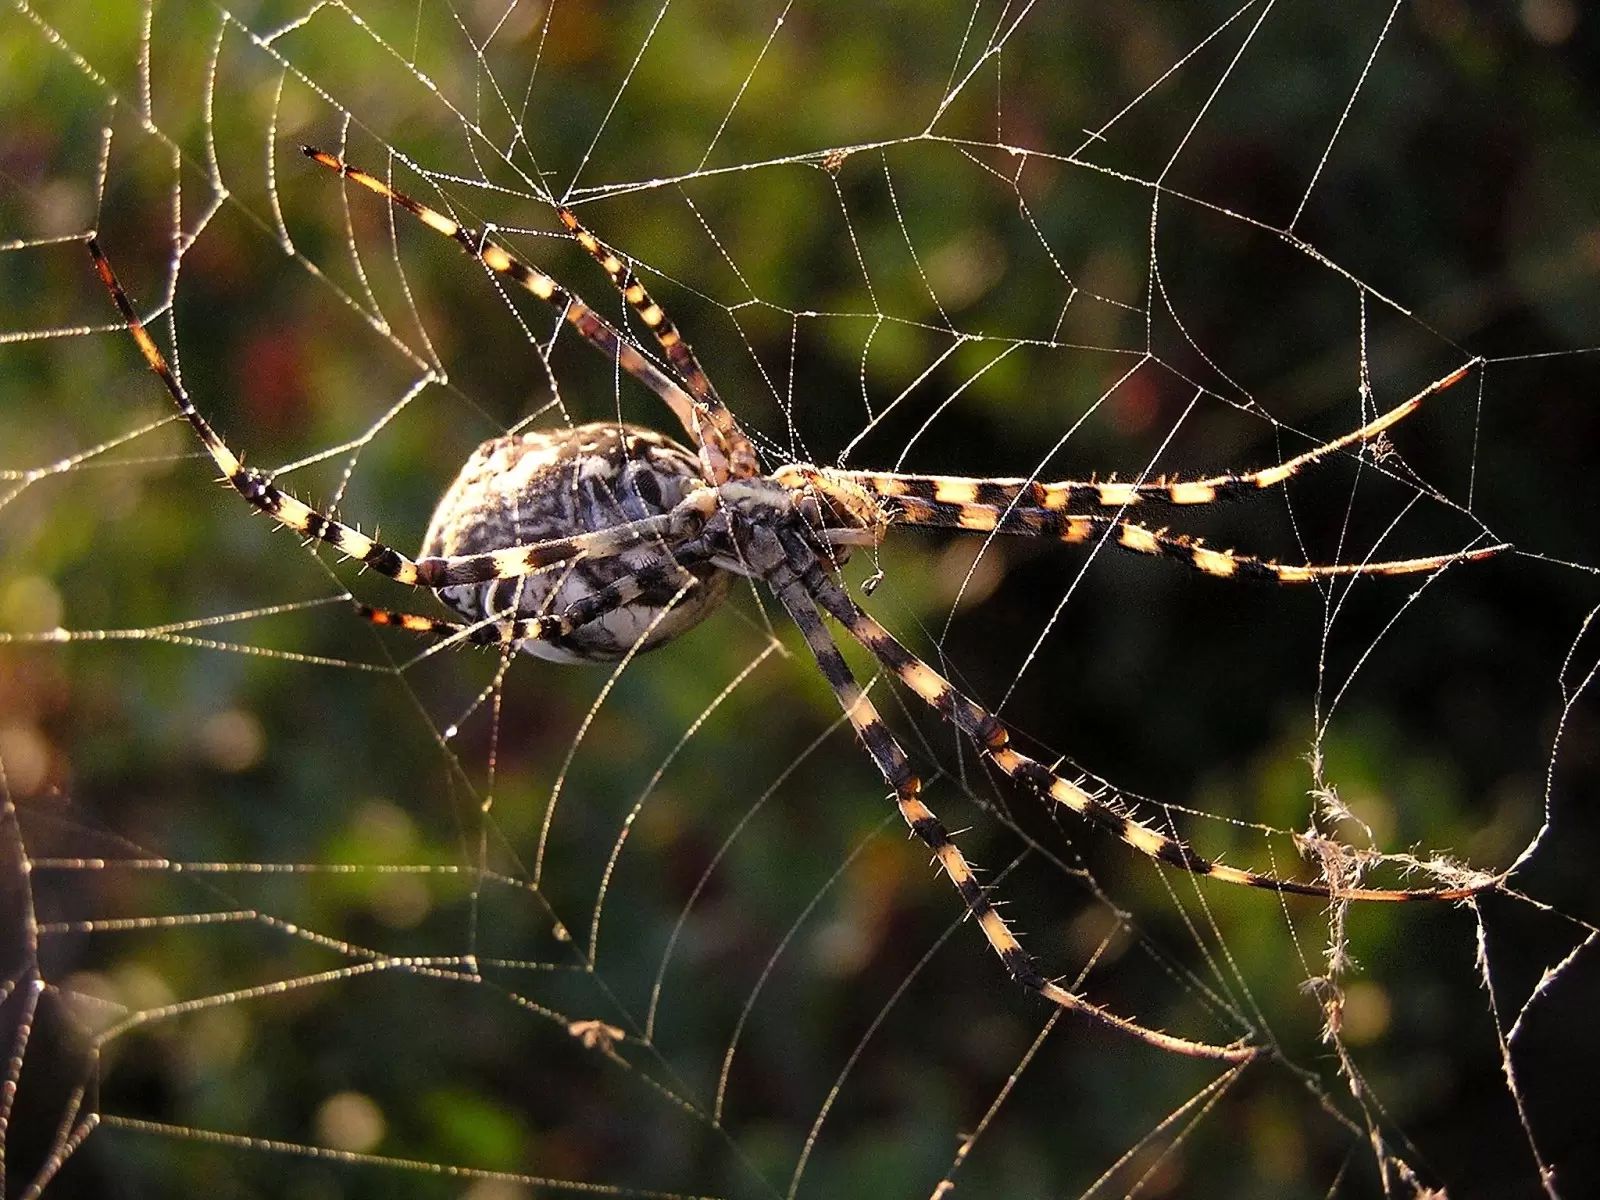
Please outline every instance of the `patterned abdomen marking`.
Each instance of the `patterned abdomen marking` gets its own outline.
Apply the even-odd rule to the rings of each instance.
[[[467,555],[572,536],[665,514],[702,483],[696,454],[660,434],[635,426],[595,423],[564,430],[531,432],[492,439],[477,447],[436,507],[422,546],[422,556]],[[471,622],[493,616],[523,618],[557,616],[570,605],[620,581],[639,585],[638,595],[595,620],[551,640],[522,641],[521,650],[558,662],[615,661],[637,645],[649,649],[686,631],[713,611],[727,591],[728,575],[705,563],[682,568],[657,545],[646,544],[612,557],[579,559],[539,569],[523,577],[442,588],[440,599]],[[663,610],[693,576],[697,581],[651,629]]]

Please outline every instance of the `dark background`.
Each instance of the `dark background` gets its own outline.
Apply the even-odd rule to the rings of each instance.
[[[0,241],[0,456],[0,615],[6,629],[134,630],[140,638],[0,646],[6,1028],[29,1030],[6,1146],[6,1195],[20,1194],[87,1113],[107,1114],[49,1185],[59,1195],[517,1195],[537,1179],[686,1194],[783,1195],[824,1105],[799,1195],[928,1195],[976,1128],[959,1195],[1109,1195],[1364,1196],[1438,1185],[1461,1197],[1541,1194],[1525,1123],[1563,1196],[1595,1191],[1596,965],[1581,945],[1596,915],[1595,708],[1578,695],[1594,660],[1595,397],[1600,227],[1596,23],[1579,5],[1424,2],[1390,14],[1386,5],[1280,5],[1040,4],[923,138],[971,22],[964,72],[1005,10],[929,4],[795,6],[718,133],[780,10],[724,4],[603,5],[516,10],[481,56],[491,6],[359,9],[382,43],[331,8],[271,39],[300,9],[235,9],[167,4],[153,16],[151,135],[142,129],[138,7],[37,10],[103,78],[90,78],[22,12],[0,15]],[[1484,524],[1519,553],[1418,581],[1372,581],[1321,595],[1196,578],[1173,565],[1055,546],[997,544],[959,605],[972,540],[897,532],[871,610],[1015,725],[1024,744],[1164,802],[1202,852],[1289,874],[1294,845],[1245,827],[1305,828],[1315,743],[1328,780],[1389,851],[1448,852],[1481,869],[1507,868],[1550,816],[1537,856],[1477,909],[1421,904],[1350,912],[1343,1037],[1319,1040],[1328,925],[1319,905],[1175,878],[1016,794],[886,682],[873,690],[972,858],[994,872],[1030,949],[1095,1003],[1189,1038],[1281,1047],[1235,1080],[1071,1016],[1028,1051],[1050,1014],[1011,985],[902,830],[795,634],[747,590],[694,633],[629,665],[576,739],[608,673],[517,660],[498,699],[443,737],[495,676],[494,656],[459,651],[412,664],[419,644],[366,627],[342,601],[183,634],[333,661],[329,666],[163,639],[168,623],[340,596],[434,614],[430,601],[304,550],[222,490],[177,421],[35,480],[22,473],[120,438],[171,413],[91,275],[79,235],[96,226],[142,312],[175,295],[182,376],[203,410],[258,465],[327,456],[282,481],[412,550],[436,497],[475,442],[522,420],[665,419],[651,399],[566,334],[540,365],[550,314],[503,298],[458,252],[300,158],[310,140],[385,174],[390,146],[438,178],[393,163],[396,186],[522,232],[510,240],[609,313],[615,300],[517,173],[465,137],[468,119],[527,172],[530,154],[602,235],[635,257],[769,456],[876,468],[1071,477],[1181,471],[1261,466],[1358,424],[1363,364],[1380,410],[1477,354],[1491,361],[1394,431],[1396,481],[1344,460],[1278,494],[1184,522],[1213,541],[1291,560],[1358,561],[1424,485],[1382,555],[1458,549]],[[596,957],[587,932],[618,830],[647,793],[607,887]],[[581,1018],[624,1028],[619,1062],[568,1034]],[[650,1043],[641,1042],[657,968],[685,908]],[[449,377],[387,417],[430,360]],[[1505,1079],[1501,1037],[1522,1014],[1511,1056],[1522,1114]],[[513,1173],[522,1183],[450,1176],[420,1163]],[[1099,136],[1095,132],[1181,58],[1186,64]],[[386,1163],[312,1155],[317,1145],[367,1148]],[[769,655],[701,725],[699,715],[764,650]],[[174,186],[189,245],[173,275]],[[711,1098],[738,1032],[719,1129]],[[352,1113],[382,1113],[382,1139],[363,1141]],[[97,201],[102,127],[115,130]]]

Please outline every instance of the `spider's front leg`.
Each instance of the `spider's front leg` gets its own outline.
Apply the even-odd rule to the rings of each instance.
[[[1123,509],[1140,505],[1191,507],[1244,497],[1250,493],[1279,486],[1307,468],[1331,459],[1339,453],[1370,444],[1418,409],[1426,399],[1457,384],[1484,360],[1477,357],[1423,387],[1420,391],[1360,427],[1267,468],[1241,473],[1228,472],[1192,479],[1161,477],[1145,481],[1075,480],[1044,482],[1029,478],[1000,478],[978,479],[956,476],[903,474],[887,472],[834,472],[885,498],[908,498],[955,515],[962,507],[974,505],[998,511],[1028,507],[1057,513],[1080,513],[1094,507]],[[926,523],[959,524],[943,520]]]

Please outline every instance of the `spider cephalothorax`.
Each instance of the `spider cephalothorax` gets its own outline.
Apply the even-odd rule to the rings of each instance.
[[[693,441],[692,450],[651,431],[614,422],[492,439],[475,452],[437,507],[419,558],[413,559],[281,491],[268,476],[247,467],[192,405],[93,241],[95,264],[141,351],[230,484],[253,506],[311,540],[324,542],[400,583],[429,587],[467,623],[358,606],[369,620],[451,640],[494,644],[564,661],[615,659],[663,643],[702,620],[721,601],[733,573],[761,580],[793,620],[913,833],[932,853],[1012,978],[1052,1004],[1088,1013],[1165,1049],[1231,1061],[1252,1058],[1257,1047],[1208,1045],[1149,1030],[1098,1008],[1045,977],[1019,943],[948,831],[921,799],[921,779],[827,632],[826,613],[918,698],[967,736],[985,762],[1050,805],[1075,813],[1151,859],[1225,883],[1334,900],[1460,899],[1494,884],[1497,877],[1456,871],[1433,888],[1369,888],[1337,871],[1315,881],[1284,879],[1210,861],[1170,834],[1138,819],[1122,796],[1082,774],[1063,774],[1017,750],[1002,722],[922,660],[856,604],[836,574],[850,547],[877,545],[891,523],[1104,544],[1174,558],[1206,574],[1298,584],[1343,577],[1431,572],[1505,550],[1501,544],[1397,561],[1294,565],[1256,558],[1126,519],[1127,511],[1149,505],[1177,510],[1278,486],[1307,466],[1373,440],[1472,369],[1464,364],[1361,427],[1264,470],[1194,479],[1118,482],[988,479],[826,469],[795,462],[762,475],[756,451],[675,327],[621,257],[558,206],[561,223],[601,266],[658,343],[666,368],[559,283],[488,238],[330,155],[307,148],[311,159],[414,214],[493,272],[556,307],[565,323],[668,405]]]
[[[823,536],[830,547],[877,546],[891,524],[892,510],[887,502],[856,481],[850,473],[825,469],[805,463],[792,463],[773,471],[772,479],[798,494],[807,517],[816,526],[827,531]],[[837,560],[842,563],[847,559],[842,553]]]

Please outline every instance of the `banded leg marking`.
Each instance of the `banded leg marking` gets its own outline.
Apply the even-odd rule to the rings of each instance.
[[[1359,443],[1368,442],[1413,413],[1430,396],[1459,382],[1480,362],[1475,359],[1427,385],[1424,389],[1361,427],[1271,467],[1249,473],[1224,473],[1191,481],[1163,477],[1141,483],[1085,481],[1040,482],[1028,479],[976,479],[967,477],[866,472],[836,472],[840,476],[884,498],[906,498],[952,505],[976,504],[1002,509],[1017,505],[1062,512],[1086,506],[1123,507],[1145,503],[1179,506],[1200,505],[1236,498],[1283,483],[1303,469]]]
[[[302,536],[325,543],[399,583],[439,588],[515,577],[582,556],[606,557],[651,540],[676,541],[697,531],[717,507],[715,490],[698,488],[668,514],[577,536],[465,556],[413,559],[302,502],[276,486],[258,470],[247,467],[193,405],[138,316],[96,239],[88,246],[97,271],[151,370],[157,375],[229,484],[251,505]]]
[[[708,550],[687,553],[680,551],[671,558],[652,562],[576,600],[554,615],[510,619],[504,618],[467,623],[378,608],[357,603],[357,615],[376,625],[398,628],[414,634],[446,638],[455,637],[471,645],[512,645],[527,640],[557,642],[583,627],[638,599],[647,588],[665,581],[671,574],[682,574],[689,565],[711,559],[712,553]]]
[[[659,344],[671,365],[696,400],[709,428],[701,428],[700,439],[714,441],[726,453],[732,478],[747,478],[760,473],[755,450],[716,391],[692,349],[663,308],[649,294],[628,262],[586,228],[569,208],[557,206],[558,217],[580,246],[598,263]]]
[[[815,554],[793,532],[781,531],[780,535],[791,567],[809,594],[879,661],[924,702],[968,736],[999,770],[1043,797],[1111,833],[1140,854],[1185,871],[1235,885],[1333,900],[1398,902],[1464,899],[1492,885],[1492,880],[1457,888],[1395,889],[1348,887],[1281,879],[1225,865],[1202,857],[1182,842],[1145,825],[1123,811],[1123,805],[1095,795],[1010,746],[1005,725],[905,647],[877,621],[858,608],[846,592],[828,576]]]
[[[377,626],[401,629],[413,634],[441,638],[456,638],[470,645],[510,645],[522,640],[544,640],[552,638],[565,631],[552,628],[560,624],[559,619],[541,617],[481,622],[472,625],[356,603],[355,610],[358,616]]]
[[[150,369],[157,375],[227,481],[245,500],[283,525],[310,539],[324,541],[340,552],[403,584],[422,583],[417,563],[405,555],[321,513],[274,486],[262,472],[247,467],[193,405],[135,311],[96,239],[91,238],[88,244],[95,268]]]
[[[466,254],[556,309],[583,339],[661,398],[668,405],[691,438],[699,442],[701,424],[695,401],[615,328],[577,296],[541,270],[515,257],[485,234],[471,228],[393,188],[371,174],[321,150],[306,145],[301,149],[308,158],[415,216],[421,223],[456,242]]]
[[[1079,545],[1107,535],[1109,545],[1132,552],[1175,559],[1198,571],[1215,576],[1267,580],[1285,584],[1306,583],[1328,578],[1373,575],[1399,575],[1430,572],[1458,562],[1475,561],[1491,557],[1510,548],[1506,543],[1457,552],[1406,559],[1334,564],[1283,564],[1234,551],[1209,547],[1197,538],[1152,529],[1138,523],[1104,516],[1078,515],[1036,507],[1015,506],[1008,509],[975,502],[940,501],[905,496],[893,501],[897,524],[1045,537]]]
[[[824,625],[807,584],[788,566],[780,563],[767,580],[802,633],[822,673],[876,766],[894,791],[897,806],[912,833],[930,849],[1013,981],[1066,1010],[1089,1014],[1162,1050],[1231,1063],[1247,1062],[1260,1054],[1258,1048],[1241,1043],[1220,1047],[1154,1031],[1089,1002],[1044,977],[1031,956],[1025,951],[941,821],[920,798],[921,783],[899,744],[853,676]]]

